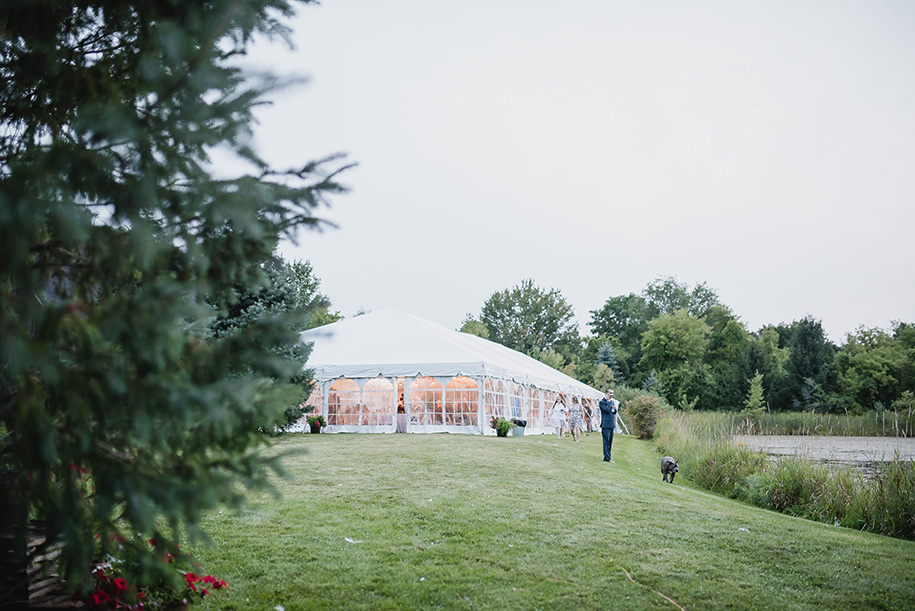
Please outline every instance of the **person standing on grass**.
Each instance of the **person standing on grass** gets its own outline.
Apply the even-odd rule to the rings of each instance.
[[[562,395],[558,396],[549,413],[548,420],[548,425],[556,428],[558,438],[562,439],[563,433],[566,426],[566,414],[567,410]]]
[[[569,427],[575,442],[579,442],[583,424],[583,408],[577,396],[573,396],[571,399],[571,405],[569,411]]]
[[[614,391],[608,388],[605,392],[605,397],[599,401],[599,407],[601,414],[601,430],[603,441],[603,460],[606,462],[612,462],[611,457],[611,452],[616,423],[616,419],[619,406],[619,402],[613,398]]]

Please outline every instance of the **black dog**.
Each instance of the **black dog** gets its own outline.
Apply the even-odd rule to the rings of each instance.
[[[669,456],[666,456],[661,459],[661,465],[662,481],[668,482],[672,484],[675,476],[679,469],[677,461],[673,458]]]

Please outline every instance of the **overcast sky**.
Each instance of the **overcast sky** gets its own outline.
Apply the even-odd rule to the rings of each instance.
[[[251,59],[280,73],[306,75],[309,84],[272,97],[276,103],[260,112],[255,142],[265,158],[281,168],[340,151],[359,166],[342,176],[352,191],[320,213],[339,228],[301,235],[299,246],[283,245],[285,258],[310,260],[335,308],[345,315],[392,306],[457,329],[467,312],[477,316],[488,296],[531,278],[543,289],[557,288],[573,306],[585,334],[590,314],[612,296],[641,292],[655,277],[672,275],[691,285],[705,281],[751,330],[814,315],[836,343],[860,325],[888,328],[892,320],[915,322],[915,5],[912,1],[618,2],[607,0],[461,0],[324,0],[323,5],[301,7],[293,24],[294,52],[280,44],[258,45]]]

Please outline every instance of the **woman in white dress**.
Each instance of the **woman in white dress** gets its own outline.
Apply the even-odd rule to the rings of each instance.
[[[567,409],[563,399],[560,395],[554,403],[550,410],[548,417],[548,425],[553,427],[556,429],[558,438],[561,439],[564,431],[567,425],[566,421]]]

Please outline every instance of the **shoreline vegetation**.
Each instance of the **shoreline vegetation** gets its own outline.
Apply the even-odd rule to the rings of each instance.
[[[867,415],[849,415],[821,414],[810,412],[793,412],[765,413],[749,416],[738,413],[720,413],[721,417],[727,418],[735,435],[861,436],[908,437],[915,435],[915,412],[910,409],[905,411],[891,410],[875,411]]]
[[[868,476],[854,468],[829,465],[799,456],[787,456],[772,460],[763,452],[735,442],[736,435],[878,435],[888,430],[905,437],[912,428],[911,415],[901,421],[897,414],[888,428],[883,421],[867,416],[842,416],[792,413],[755,416],[714,412],[666,412],[657,423],[655,442],[660,452],[677,457],[681,473],[702,488],[757,506],[815,521],[915,541],[915,462],[897,457],[879,464]]]

